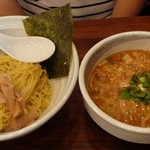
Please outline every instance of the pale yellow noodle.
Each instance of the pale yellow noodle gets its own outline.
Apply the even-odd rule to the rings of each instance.
[[[6,105],[0,104],[0,130],[2,130],[6,127],[8,126],[9,122],[10,114],[8,108],[9,107],[4,106]]]
[[[50,102],[51,93],[51,89],[47,73],[44,69],[42,69],[40,64],[26,63],[19,61],[18,61],[14,59],[9,56],[5,55],[0,55],[0,72],[4,72],[8,74],[10,76],[17,91],[23,98],[23,104],[27,111],[35,107],[38,112],[39,112],[39,116],[42,114],[43,110],[47,108]],[[0,104],[0,131],[6,130],[5,129],[5,127],[7,127],[9,123],[11,117],[7,106],[4,104]],[[19,116],[23,115],[22,113],[21,115]],[[21,112],[24,113],[23,111]]]

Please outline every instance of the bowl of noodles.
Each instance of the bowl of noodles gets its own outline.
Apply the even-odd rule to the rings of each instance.
[[[69,75],[51,79],[50,80],[47,72],[45,68],[40,65],[42,64],[36,63],[29,63],[18,61],[0,51],[0,141],[8,140],[17,138],[23,136],[32,132],[37,129],[49,120],[61,109],[68,99],[72,92],[75,86],[77,80],[78,74],[79,63],[78,56],[76,48],[74,44],[72,44],[72,50]],[[9,16],[5,17],[0,17],[0,32],[12,36],[27,36],[22,21],[26,17],[20,16]]]
[[[149,98],[150,90],[150,36],[150,32],[138,31],[133,31],[129,32],[125,32],[110,36],[103,40],[99,42],[90,49],[83,59],[80,66],[79,73],[79,84],[81,92],[83,96],[85,107],[87,111],[93,120],[103,129],[112,135],[123,140],[135,143],[150,144],[150,96]]]

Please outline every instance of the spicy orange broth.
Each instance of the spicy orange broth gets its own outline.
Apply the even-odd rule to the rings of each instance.
[[[93,70],[89,79],[88,84],[88,90],[91,97],[98,107],[99,107],[105,112],[112,117],[122,122],[132,125],[144,127],[150,127],[150,104],[146,105],[142,103],[139,102],[139,103],[132,100],[124,100],[120,98],[119,92],[120,90],[129,85],[129,81],[134,73],[135,74],[136,74],[140,72],[150,72],[150,51],[138,50],[127,50],[129,51],[125,51],[114,54],[110,56],[101,62],[99,62]]]

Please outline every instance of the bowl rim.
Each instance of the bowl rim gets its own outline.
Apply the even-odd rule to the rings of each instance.
[[[112,35],[102,40],[97,43],[91,48],[90,49],[86,54],[82,60],[81,65],[80,63],[79,74],[79,86],[83,97],[83,101],[85,101],[88,105],[97,115],[110,124],[119,128],[122,129],[132,132],[146,134],[150,134],[150,128],[140,127],[132,125],[127,124],[117,120],[111,117],[101,110],[93,101],[89,95],[86,89],[86,84],[85,86],[84,79],[85,81],[84,75],[87,64],[91,57],[93,53],[94,53],[104,44],[109,41],[110,41],[115,38],[121,38],[123,36],[128,36],[135,35],[133,36],[139,35],[146,36],[150,37],[150,32],[146,31],[127,31],[129,32],[124,32]]]

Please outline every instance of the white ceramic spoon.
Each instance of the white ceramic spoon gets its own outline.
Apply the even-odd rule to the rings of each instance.
[[[20,37],[16,37],[10,36],[0,33],[0,49],[5,52],[5,53],[18,60],[26,62],[33,62],[31,63],[41,62],[47,59],[52,56],[55,50],[55,44],[50,40],[46,38],[42,37],[34,36]]]

